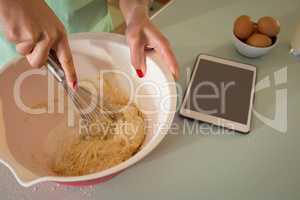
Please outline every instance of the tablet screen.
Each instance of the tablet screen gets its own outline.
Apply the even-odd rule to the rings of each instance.
[[[247,124],[248,116],[251,100],[251,91],[252,89],[254,72],[250,70],[244,69],[205,59],[200,59],[197,66],[195,68],[194,77],[191,83],[186,103],[183,108],[190,110],[237,122],[244,124]]]

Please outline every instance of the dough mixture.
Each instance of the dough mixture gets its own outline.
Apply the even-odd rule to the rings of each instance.
[[[62,145],[57,152],[56,157],[53,163],[52,169],[54,173],[60,176],[78,176],[98,172],[114,166],[128,159],[138,151],[144,140],[145,136],[145,123],[143,114],[134,103],[129,103],[127,97],[121,94],[118,88],[111,86],[108,81],[104,81],[104,104],[112,110],[120,112],[113,112],[114,119],[100,118],[91,128],[88,134],[74,134],[74,138]]]

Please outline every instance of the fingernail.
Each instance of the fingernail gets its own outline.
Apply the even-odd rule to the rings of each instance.
[[[75,92],[78,88],[77,80],[75,81],[73,81],[72,86],[74,91],[75,89]]]
[[[137,75],[141,78],[144,77],[143,71],[140,69],[136,69],[136,71]]]

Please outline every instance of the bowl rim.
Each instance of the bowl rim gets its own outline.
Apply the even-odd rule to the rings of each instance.
[[[275,46],[276,46],[279,40],[278,38],[278,34],[275,38],[276,38],[274,43],[270,46],[266,47],[258,47],[252,46],[244,42],[237,37],[234,33],[233,31],[232,34],[233,38],[245,47],[248,48],[255,50],[266,50],[271,49]]]
[[[175,115],[176,111],[177,102],[177,98],[172,98],[170,108],[172,111],[167,114],[166,125],[163,129],[160,129],[157,136],[150,140],[149,144],[146,145],[139,151],[133,156],[125,161],[117,165],[102,171],[90,174],[79,176],[71,176],[67,177],[57,176],[46,176],[34,177],[30,180],[22,180],[20,177],[10,164],[10,163],[0,157],[0,163],[4,164],[12,173],[20,185],[25,187],[29,187],[36,184],[49,181],[66,183],[71,182],[78,182],[92,180],[97,179],[114,174],[120,172],[133,165],[145,157],[153,150],[154,150],[166,135],[168,133],[168,129],[171,125]],[[69,35],[69,41],[88,39],[101,40],[106,40],[114,42],[129,48],[126,41],[125,36],[119,34],[113,33],[97,32],[82,32]],[[175,81],[170,71],[166,67],[162,60],[158,56],[153,53],[147,53],[147,58],[152,60],[156,64],[163,75],[164,75],[168,82],[172,82],[173,84],[168,84],[171,96],[176,95],[177,97],[177,91],[175,86]],[[6,64],[0,69],[0,75],[10,66],[24,58],[25,57],[18,56]]]

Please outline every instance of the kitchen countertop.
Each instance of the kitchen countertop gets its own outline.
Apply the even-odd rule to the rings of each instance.
[[[218,199],[239,199],[243,200],[264,199],[280,200],[285,199],[300,199],[300,134],[298,130],[300,106],[296,103],[300,103],[300,59],[289,55],[289,43],[300,18],[300,0],[294,0],[222,0],[176,0],[166,9],[154,18],[155,22],[171,41],[181,67],[181,78],[179,82],[184,89],[194,62],[198,53],[205,53],[256,65],[258,70],[257,79],[257,87],[252,124],[252,132],[248,135],[233,134],[229,132],[222,132],[213,126],[211,131],[201,126],[202,124],[176,116],[174,122],[180,126],[180,131],[173,130],[153,152],[146,159],[107,182],[91,187],[82,188],[62,186],[52,183],[41,184],[35,187],[25,188],[19,186],[8,169],[2,166],[0,170],[0,199],[7,200],[26,199],[35,200],[62,199],[66,200],[95,199]],[[243,13],[256,18],[266,15],[272,15],[281,22],[281,31],[278,45],[270,54],[258,59],[248,59],[243,57],[236,52],[231,41],[232,24],[235,18]]]

